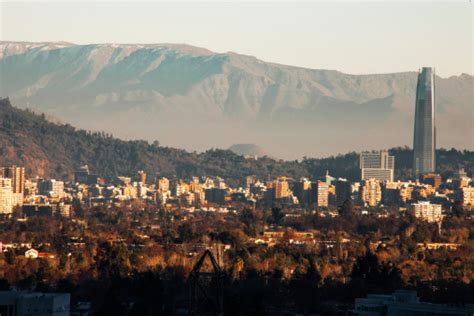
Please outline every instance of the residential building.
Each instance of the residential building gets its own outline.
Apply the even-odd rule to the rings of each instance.
[[[435,173],[428,173],[423,175],[423,183],[428,184],[432,186],[437,189],[440,185],[442,181],[442,179],[440,175]]]
[[[463,187],[461,190],[461,199],[463,203],[464,206],[467,207],[474,208],[474,187],[470,186],[468,187]]]
[[[12,182],[11,187],[12,185],[12,193],[22,194],[24,193],[25,185],[25,169],[24,167],[20,167],[13,165],[14,166],[0,168],[0,177],[9,178]]]
[[[363,203],[369,206],[375,206],[379,204],[381,202],[382,198],[382,193],[381,186],[379,181],[375,179],[370,179],[362,181],[359,190],[360,198]]]
[[[276,199],[280,199],[288,197],[290,193],[289,186],[289,184],[286,177],[278,177],[274,184],[275,192],[275,197]]]
[[[205,189],[205,199],[207,202],[219,204],[224,204],[225,202],[226,191],[225,189],[215,188]]]
[[[328,207],[329,193],[329,185],[325,182],[321,181],[311,182],[311,197],[310,199],[311,203],[315,203],[317,207]]]
[[[54,197],[62,197],[64,194],[64,182],[53,179],[46,180],[44,179],[39,179],[38,182],[38,192],[43,195],[46,195]]]
[[[409,208],[409,210],[416,218],[430,222],[439,222],[442,218],[442,206],[438,204],[432,204],[429,202],[421,201],[416,203],[412,203]]]
[[[12,181],[10,178],[6,178],[0,177],[0,214],[11,214],[13,210],[13,198],[12,187],[11,185]]]
[[[363,152],[360,154],[360,158],[361,180],[375,179],[379,181],[388,181],[392,182],[394,178],[394,170],[395,160],[394,156],[390,156],[387,151],[383,150],[377,152]]]
[[[311,180],[310,182],[307,178],[301,178],[300,181],[294,183],[293,186],[293,193],[298,199],[299,204],[303,206],[306,206],[310,204]]]
[[[389,295],[381,294],[370,294],[365,298],[357,298],[355,301],[354,308],[349,315],[368,316],[409,316],[420,315],[443,316],[445,315],[460,316],[474,315],[474,306],[454,306],[420,302],[416,292],[407,290],[398,290]]]
[[[436,135],[435,124],[435,76],[433,68],[423,67],[418,75],[415,110],[414,135],[414,144],[413,169],[414,177],[417,178],[426,173],[435,172],[436,168],[435,163]]]

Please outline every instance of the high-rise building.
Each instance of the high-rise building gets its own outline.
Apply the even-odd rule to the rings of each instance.
[[[89,174],[90,174],[88,165],[82,165],[84,166],[80,166],[78,170],[75,171],[74,176],[74,182],[77,183],[88,183],[89,178]]]
[[[394,176],[394,170],[395,160],[394,156],[390,156],[387,151],[383,150],[377,152],[363,152],[360,154],[360,158],[361,180],[375,179],[379,181],[388,181],[393,182]]]
[[[351,183],[346,179],[339,178],[336,182],[335,186],[336,188],[336,202],[337,206],[342,206],[345,201],[351,199],[351,195],[352,191],[351,187]]]
[[[319,207],[327,207],[328,205],[329,193],[329,186],[326,182],[320,181],[316,181],[311,184],[311,203],[315,203]]]
[[[14,166],[0,168],[0,176],[11,179],[12,193],[22,194],[24,193],[25,183],[25,171],[24,167],[20,167],[13,165]]]
[[[13,201],[12,184],[12,180],[8,178],[6,178],[0,177],[0,214],[11,214],[13,209]]]
[[[418,78],[416,94],[415,116],[414,133],[414,140],[413,173],[415,177],[431,172],[435,172],[435,154],[436,142],[435,119],[435,83],[434,68],[425,67],[418,73]]]
[[[298,199],[300,205],[305,206],[309,204],[310,204],[310,198],[311,182],[306,178],[301,178],[299,182],[295,182],[293,185],[293,193]]]
[[[368,180],[363,180],[361,183],[359,191],[360,197],[360,198],[363,202],[369,206],[375,206],[379,204],[381,202],[382,198],[382,192],[381,188],[380,183],[378,180],[374,179],[370,179]]]
[[[52,197],[63,197],[64,193],[64,182],[53,179],[46,180],[44,179],[39,179],[38,182],[38,191],[39,193],[44,195],[48,195]]]
[[[274,184],[275,192],[275,197],[276,199],[280,199],[288,197],[290,193],[289,186],[289,184],[286,177],[278,177]]]

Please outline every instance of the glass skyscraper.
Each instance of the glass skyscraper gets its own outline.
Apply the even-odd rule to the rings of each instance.
[[[436,146],[435,123],[435,84],[434,69],[429,67],[423,67],[418,75],[416,95],[415,123],[414,126],[414,146],[413,169],[414,176],[417,177],[426,173],[435,171],[435,150]]]

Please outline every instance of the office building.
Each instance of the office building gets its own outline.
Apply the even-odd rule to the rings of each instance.
[[[0,168],[0,177],[7,178],[11,179],[12,183],[11,185],[12,187],[12,193],[21,194],[25,193],[24,192],[25,186],[25,171],[24,167],[18,167],[14,165],[13,166]]]
[[[416,218],[430,222],[439,222],[442,218],[442,206],[438,204],[432,204],[429,202],[423,201],[419,201],[421,202],[411,204],[409,210]]]
[[[335,184],[336,192],[336,205],[338,206],[342,206],[345,201],[351,199],[352,189],[351,184],[347,179],[339,178],[337,180]]]
[[[88,183],[89,179],[89,170],[88,165],[84,165],[79,168],[79,169],[75,171],[74,176],[74,182],[77,183]]]
[[[64,193],[64,182],[53,179],[46,180],[44,179],[39,179],[38,182],[38,192],[43,195],[47,195],[53,197],[63,197]]]
[[[311,182],[306,178],[301,178],[299,182],[295,182],[293,185],[293,193],[298,199],[299,204],[303,206],[306,206],[310,204],[310,202]]]
[[[414,150],[413,161],[413,174],[417,178],[427,173],[436,171],[435,162],[436,137],[435,124],[435,80],[434,69],[427,67],[423,67],[418,75],[416,95],[414,133],[414,141],[413,146]]]
[[[311,182],[311,196],[310,200],[312,204],[314,203],[318,207],[326,207],[328,206],[329,194],[329,185],[325,182],[321,181]]]
[[[382,198],[382,193],[381,186],[379,181],[375,179],[369,179],[367,180],[363,180],[361,183],[359,190],[360,198],[363,203],[369,206],[375,206],[379,204],[381,202]]]
[[[394,156],[390,156],[387,151],[383,150],[377,152],[363,152],[360,154],[360,158],[361,180],[375,179],[379,181],[388,181],[392,182],[394,178],[394,170],[395,160]]]
[[[13,198],[12,187],[11,185],[12,181],[10,178],[6,178],[0,177],[0,214],[11,214],[13,210]]]
[[[160,177],[157,182],[157,190],[161,193],[166,192],[170,190],[170,183],[169,179],[168,179],[164,177]]]
[[[214,188],[210,188],[205,190],[205,200],[210,203],[214,203],[220,205],[225,203],[225,198],[227,194],[227,190],[226,189]]]

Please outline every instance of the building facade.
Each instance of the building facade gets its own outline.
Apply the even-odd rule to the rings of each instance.
[[[13,165],[14,166],[0,168],[0,176],[11,179],[12,193],[20,194],[24,194],[25,184],[25,171],[24,167],[20,167]]]
[[[394,178],[394,170],[395,160],[394,156],[390,156],[387,151],[383,150],[378,152],[363,152],[360,154],[360,158],[361,180],[375,179],[379,181],[388,181],[392,182]]]
[[[413,170],[414,176],[418,178],[426,173],[435,172],[435,151],[436,145],[435,122],[435,77],[433,68],[425,67],[418,73],[418,78],[416,94],[414,133],[414,143]]]
[[[461,199],[463,203],[463,206],[471,208],[474,208],[474,187],[468,186],[470,187],[463,187],[461,190]]]
[[[429,202],[423,201],[419,201],[421,202],[411,204],[409,209],[416,218],[430,222],[437,222],[441,220],[442,218],[442,206],[438,204],[432,204]]]
[[[326,182],[320,181],[316,181],[311,184],[311,203],[315,203],[318,207],[328,207],[329,193],[329,186]]]
[[[13,210],[13,199],[12,186],[11,184],[12,182],[10,178],[6,178],[0,177],[0,214],[11,214]]]
[[[336,182],[335,186],[336,192],[336,205],[338,206],[342,206],[345,201],[351,199],[352,190],[350,181],[346,179],[339,178]]]
[[[381,186],[379,181],[375,179],[369,179],[361,182],[361,185],[359,189],[360,198],[364,204],[365,204],[372,207],[377,205],[381,202],[382,198],[382,191]]]

